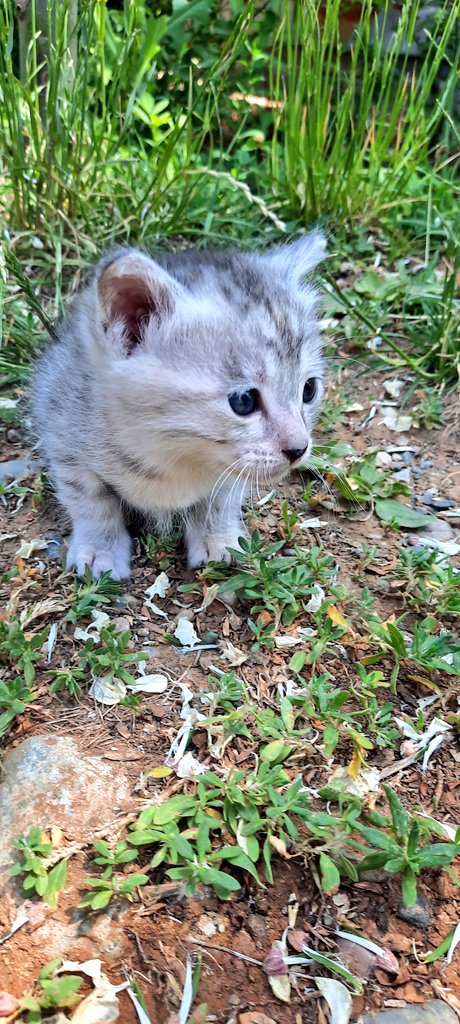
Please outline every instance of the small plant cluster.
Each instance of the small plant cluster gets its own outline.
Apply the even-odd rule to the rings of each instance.
[[[251,604],[251,612],[255,614],[268,611],[274,616],[276,624],[281,621],[284,625],[290,625],[304,609],[316,583],[325,583],[335,576],[334,560],[318,547],[313,547],[307,551],[295,546],[293,555],[281,555],[280,551],[285,547],[285,539],[267,543],[256,528],[249,539],[240,538],[241,550],[231,550],[232,558],[241,569],[235,574],[232,570],[229,579],[229,569],[222,565],[208,566],[201,573],[207,579],[225,580],[220,584],[220,593],[235,591],[241,599]]]
[[[42,969],[37,980],[38,992],[36,996],[24,996],[18,1001],[22,1019],[29,1024],[40,1024],[48,1018],[50,1010],[66,1010],[76,1006],[82,997],[78,994],[83,982],[83,978],[72,974],[55,975],[56,970],[62,965],[62,959],[58,958],[46,964]]]
[[[98,854],[93,863],[104,865],[105,869],[100,878],[86,878],[83,883],[91,890],[83,896],[79,906],[88,906],[93,910],[101,909],[107,906],[113,897],[121,896],[131,901],[136,888],[148,883],[149,879],[148,875],[141,873],[134,873],[124,876],[117,872],[116,868],[128,864],[137,859],[137,851],[129,848],[127,842],[123,841],[118,842],[112,851],[106,841],[97,841],[92,845]]]
[[[86,565],[84,578],[74,580],[69,612],[66,617],[67,621],[74,623],[82,619],[90,618],[92,612],[101,606],[111,604],[113,600],[121,595],[122,590],[120,582],[113,579],[110,572],[105,572],[97,579],[92,577],[90,569]]]
[[[401,587],[400,592],[412,607],[420,611],[433,612],[442,617],[460,617],[460,578],[458,570],[444,561],[440,561],[438,552],[427,549],[410,549],[400,548],[398,564],[392,571],[393,578],[400,581]]]
[[[119,843],[112,853],[106,843],[94,844],[99,855],[94,862],[106,866],[102,877],[85,879],[90,890],[80,904],[96,909],[106,906],[114,895],[122,895],[130,899],[135,888],[148,882],[148,874],[129,874],[117,879],[113,873],[115,866],[135,861],[140,847],[153,852],[147,870],[151,871],[165,864],[167,877],[182,883],[186,894],[193,895],[199,885],[209,885],[221,899],[226,899],[242,885],[234,873],[246,872],[260,885],[260,861],[262,857],[266,881],[273,882],[272,854],[302,853],[318,862],[323,890],[328,894],[337,890],[342,876],[357,881],[364,870],[379,867],[391,874],[401,873],[403,901],[411,906],[417,898],[416,877],[423,868],[446,867],[452,873],[450,866],[460,853],[460,830],[455,842],[430,843],[431,828],[427,821],[405,811],[398,797],[388,786],[384,787],[390,810],[390,817],[366,809],[362,801],[331,787],[320,790],[320,796],[339,804],[339,814],[315,811],[300,778],[293,779],[279,761],[287,754],[277,740],[265,747],[265,758],[254,772],[232,771],[226,781],[210,771],[199,777],[194,794],[175,795],[158,804],[147,806],[130,828],[127,840]]]
[[[30,830],[28,836],[20,835],[13,841],[13,845],[21,854],[19,862],[11,868],[10,873],[12,877],[22,877],[22,886],[25,892],[29,894],[35,893],[45,901],[51,909],[56,909],[59,893],[65,886],[67,874],[67,859],[60,859],[53,867],[48,864],[52,860],[53,848],[52,844],[39,827],[33,826]]]
[[[132,638],[130,630],[118,631],[115,625],[109,625],[101,628],[98,638],[90,636],[78,652],[76,665],[68,666],[53,671],[50,692],[55,693],[61,690],[67,691],[71,696],[80,697],[83,691],[83,683],[89,679],[97,679],[102,682],[132,685],[137,681],[128,669],[149,657],[143,652],[133,650]],[[139,702],[136,694],[127,694],[120,699],[121,703],[136,709]]]

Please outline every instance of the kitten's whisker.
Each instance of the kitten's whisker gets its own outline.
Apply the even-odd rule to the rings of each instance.
[[[217,479],[213,487],[208,500],[210,506],[225,482],[225,481],[231,474],[238,464],[242,462],[242,458],[240,457],[224,469]]]
[[[224,514],[228,505],[230,513],[232,503],[236,493],[236,489],[240,480],[245,472],[250,472],[250,468],[246,462],[240,471],[233,484],[229,492],[226,497],[222,510],[222,517]],[[241,493],[241,501],[242,499],[243,492],[247,481],[247,474]]]

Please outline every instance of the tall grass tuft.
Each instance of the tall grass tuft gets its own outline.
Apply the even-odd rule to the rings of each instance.
[[[439,7],[435,26],[426,26],[423,53],[416,59],[409,55],[420,36],[420,0],[404,0],[397,24],[392,34],[385,31],[392,6],[391,0],[377,6],[381,16],[377,19],[374,0],[363,0],[359,23],[350,44],[342,44],[339,33],[341,0],[310,0],[294,5],[285,0],[283,16],[271,61],[272,94],[275,101],[271,157],[272,171],[278,193],[287,199],[292,213],[307,221],[322,217],[344,221],[370,222],[387,210],[401,208],[413,199],[412,188],[419,169],[428,158],[441,164],[456,126],[451,124],[453,105],[458,92],[460,52],[459,28],[460,0],[443,0]]]
[[[164,35],[170,30],[170,18],[152,13],[147,4],[130,0],[121,11],[111,11],[104,0],[81,0],[75,21],[73,0],[31,0],[30,39],[18,60],[14,0],[3,0],[0,9],[0,140],[4,174],[0,210],[11,231],[33,231],[39,239],[49,240],[51,223],[56,237],[64,235],[78,260],[82,237],[88,247],[100,247],[118,237],[141,236],[146,223],[151,236],[197,229],[206,212],[206,204],[192,203],[191,199],[208,183],[208,210],[212,204],[213,187],[195,172],[200,165],[200,153],[210,132],[227,75],[240,53],[254,14],[255,0],[248,0],[243,13],[236,19],[222,48],[203,81],[196,82],[192,67],[180,104],[171,105],[164,81],[161,85],[157,59]],[[43,5],[48,19],[47,41],[44,47]],[[42,19],[36,20],[39,2]]]

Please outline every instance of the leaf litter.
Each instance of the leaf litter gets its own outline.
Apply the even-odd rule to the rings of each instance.
[[[158,661],[158,671],[155,670],[150,659],[147,667],[139,665],[135,674],[136,681],[132,689],[123,684],[124,690],[119,686],[116,693],[107,690],[108,695],[114,702],[106,705],[110,715],[121,713],[123,721],[130,722],[130,711],[120,705],[120,701],[130,694],[134,694],[144,683],[146,690],[140,718],[134,717],[134,725],[139,739],[143,721],[148,720],[148,710],[156,695],[161,696],[164,701],[165,727],[156,727],[155,744],[161,739],[159,753],[155,752],[154,764],[167,770],[169,760],[174,767],[171,774],[155,777],[150,750],[146,752],[146,791],[149,800],[160,797],[159,791],[151,787],[161,787],[161,800],[167,800],[167,791],[164,787],[179,786],[179,792],[193,792],[204,772],[208,770],[211,756],[217,761],[218,771],[223,778],[241,763],[246,774],[257,749],[255,731],[258,727],[254,719],[250,719],[249,730],[253,739],[243,739],[230,733],[227,737],[224,732],[212,734],[201,725],[206,718],[201,696],[209,692],[206,680],[207,672],[215,674],[223,673],[223,687],[228,673],[237,671],[243,678],[238,681],[249,687],[251,693],[257,695],[258,714],[265,708],[277,709],[279,704],[278,694],[292,702],[296,711],[300,706],[299,701],[305,701],[312,676],[316,678],[320,677],[322,672],[330,674],[336,687],[345,689],[352,677],[352,669],[356,659],[362,661],[376,649],[367,647],[359,618],[355,611],[351,611],[346,599],[339,599],[334,595],[331,602],[330,581],[319,580],[311,590],[304,603],[305,607],[313,599],[313,606],[300,610],[291,622],[280,624],[281,628],[273,636],[273,647],[262,651],[262,655],[251,651],[244,633],[244,617],[245,613],[240,604],[236,606],[241,625],[237,625],[223,632],[224,626],[219,598],[219,584],[208,580],[194,579],[194,588],[192,594],[194,614],[201,614],[199,632],[188,618],[179,616],[177,626],[186,621],[185,633],[175,637],[181,645],[181,649],[188,653],[186,674],[182,674],[180,683],[174,681],[180,673],[178,662],[179,649],[162,641],[161,632],[164,628],[163,622],[152,631],[148,629],[148,646],[153,642],[162,656]],[[403,729],[400,730],[403,740],[419,745],[424,736],[424,745],[419,747],[417,754],[419,761],[428,754],[428,759],[424,767],[433,771],[426,771],[426,783],[418,768],[415,775],[411,775],[411,765],[406,762],[392,763],[385,759],[392,749],[375,747],[368,757],[371,763],[361,764],[354,778],[349,771],[349,759],[346,755],[351,741],[345,733],[341,737],[338,748],[329,762],[325,761],[321,753],[323,746],[324,723],[321,718],[322,714],[317,708],[313,719],[315,728],[308,737],[311,747],[306,744],[298,750],[302,752],[301,768],[305,778],[308,782],[305,788],[311,795],[312,800],[321,800],[320,791],[322,786],[332,783],[340,788],[340,783],[343,782],[342,792],[347,792],[347,786],[352,786],[358,779],[359,791],[359,798],[368,801],[367,806],[371,809],[379,805],[380,793],[380,778],[385,777],[384,773],[389,766],[395,769],[396,777],[400,776],[403,795],[407,779],[409,780],[408,797],[411,801],[420,803],[421,799],[419,788],[428,785],[428,796],[432,793],[431,778],[442,764],[443,770],[448,764],[448,757],[452,744],[447,747],[446,743],[455,731],[455,724],[452,718],[455,698],[451,696],[438,685],[438,689],[442,694],[442,702],[435,718],[429,718],[428,707],[419,707],[417,702],[421,699],[420,695],[427,692],[424,682],[410,681],[409,668],[405,667],[404,675],[405,695],[409,697],[409,707],[396,703],[393,718],[405,722],[405,716],[416,722],[418,709],[427,717],[423,727],[417,722],[416,736],[405,734]],[[305,947],[299,957],[291,956],[285,949],[284,956],[287,973],[278,976],[289,980],[291,1003],[297,1005],[297,980],[304,971],[309,978],[312,971],[320,971],[321,978],[315,978],[315,985],[319,981],[320,985],[329,981],[341,986],[348,992],[348,986],[354,987],[347,977],[334,978],[333,975],[338,963],[329,948],[335,934],[346,936],[346,941],[353,942],[353,938],[348,929],[348,925],[357,923],[353,918],[349,921],[339,918],[338,932],[324,930],[316,910],[311,915],[308,911],[308,905],[314,906],[314,894],[312,891],[301,912],[312,928],[319,928],[320,934],[329,936],[325,947],[322,942],[312,941],[313,936],[306,931]],[[330,530],[324,530],[324,543],[328,551],[330,546],[340,567],[339,580],[344,567],[349,571],[348,579],[351,579],[354,566],[342,544],[343,536],[358,547],[364,537],[371,544],[370,532],[383,524],[383,532],[376,542],[378,548],[385,553],[385,564],[392,564],[393,552],[396,554],[401,535],[397,533],[398,523],[390,519],[389,513],[395,510],[384,506],[387,517],[382,516],[379,522],[374,519],[360,525],[358,537],[355,525],[348,529],[341,516],[332,525],[340,534],[340,548],[334,547],[334,540]],[[274,903],[267,916],[271,933],[269,939],[275,938],[278,925],[278,936],[283,923],[282,908],[286,898],[280,879],[287,872],[295,873],[297,869],[296,860],[289,859],[290,842],[288,836],[284,840],[274,835],[275,844],[271,844],[279,857],[283,858],[282,868],[279,864],[275,871],[275,884],[268,887],[269,900]],[[148,609],[150,600],[157,610],[156,614],[151,607],[153,623],[155,618],[167,620],[169,616],[167,603],[164,608],[159,606],[175,594],[174,572],[169,569],[167,573],[158,572],[151,587],[144,591],[145,583],[144,578],[140,578],[138,591],[141,603],[144,598]],[[245,928],[245,920],[249,909],[241,902],[233,904],[233,898],[229,905],[224,904],[220,911],[223,915],[226,922],[230,941],[226,947],[219,948],[230,951],[225,956],[232,952],[234,957],[254,966],[260,965],[261,961],[256,955],[262,948],[256,944],[252,947],[256,956],[245,954],[236,949],[230,950],[231,940],[238,942],[238,937],[241,927]],[[335,642],[335,652],[341,652],[333,656],[328,653],[320,659],[316,667],[313,661],[311,668],[300,669],[300,675],[290,668],[291,659],[298,654],[304,658],[310,656],[314,645],[321,633],[323,616],[329,621],[330,627],[342,631],[339,640]],[[62,621],[55,619],[48,634],[48,640],[45,644],[44,658],[48,658],[46,667],[55,664],[57,658],[62,658],[68,644],[69,630]],[[98,627],[105,628],[109,623],[106,617],[99,618],[96,609],[96,614],[91,613],[84,621],[79,621],[74,629],[81,628],[86,635],[97,639]],[[450,953],[453,967],[458,953],[456,925],[446,919],[442,924],[443,931],[437,941],[444,936],[449,935],[449,944],[444,955],[445,959]],[[210,645],[201,642],[199,634],[206,638],[206,630],[210,626],[219,636],[218,645],[214,645],[214,650],[218,649],[222,668],[215,664],[218,659],[214,653],[214,662],[209,662],[206,650]],[[158,970],[164,969],[164,959],[160,953],[156,938],[148,942],[149,954],[153,959]],[[418,458],[414,453],[415,445],[388,445],[388,454],[391,456],[406,452]],[[413,623],[409,613],[400,629],[404,630],[406,648],[409,649],[413,633]],[[133,634],[135,648],[140,649],[145,641],[136,635],[136,623],[142,629],[146,624],[141,614],[137,620],[135,614]],[[365,888],[360,893],[347,883],[347,891],[353,893],[356,907],[365,908],[364,896]],[[260,505],[261,513],[269,524],[272,511],[273,496]],[[319,529],[332,521],[326,519],[316,520],[312,517],[305,520],[305,528]],[[174,927],[170,924],[160,914],[157,919],[160,937]],[[421,680],[434,676],[439,685],[442,678],[437,676],[438,670],[420,669],[418,670]],[[455,840],[456,829],[446,821],[444,825],[445,838],[451,842]],[[294,759],[298,756],[297,749],[293,761],[286,761],[288,773],[293,775],[299,768],[299,762]],[[361,577],[358,589],[368,583],[372,590],[373,577],[361,571]],[[101,675],[92,683],[112,687],[118,681],[107,679]],[[302,520],[299,524],[299,531],[293,542],[289,541],[289,545],[304,542],[303,525]],[[251,892],[251,899],[256,903],[265,897],[255,887]],[[265,534],[276,540],[276,523],[272,521]],[[379,415],[368,423],[367,430],[378,430]],[[62,591],[66,596],[61,603],[65,608],[68,591],[59,590],[59,583],[53,600],[59,600],[59,595]],[[49,619],[53,614],[52,608],[45,605],[43,609],[43,619]],[[450,720],[445,724],[449,727],[444,730],[434,723],[441,721],[440,715]],[[365,926],[366,910],[360,909],[362,931],[369,931]],[[262,1005],[261,982],[256,982],[258,1005]],[[75,646],[86,642],[85,637],[76,634],[73,638]],[[383,892],[392,894],[395,890],[379,883],[374,883],[374,888],[381,886]],[[377,935],[371,932],[377,948],[386,949],[386,942],[379,943]],[[453,804],[445,804],[443,811],[449,818],[448,806],[454,818]],[[43,583],[39,581],[38,588],[39,597],[47,599],[43,592]],[[238,926],[232,924],[232,909],[235,916],[238,906]],[[178,691],[182,696],[178,706],[173,702]],[[394,612],[394,603],[399,597],[391,595],[393,606],[386,610]],[[280,1018],[284,1024],[283,1003],[280,1002]],[[440,746],[430,750],[430,743],[439,741]],[[398,515],[404,517],[405,512],[399,512],[403,505],[398,501]],[[371,902],[371,911],[374,912],[374,900],[379,898],[373,894]],[[399,529],[415,529],[401,522]],[[214,736],[212,743],[212,755],[208,743],[208,737]],[[410,926],[402,925],[406,930],[405,935],[411,936]],[[21,621],[33,623],[33,619],[27,620],[27,610]],[[273,736],[268,735],[265,740],[266,745],[273,741]],[[190,922],[193,918],[191,907],[187,911]],[[197,741],[206,737],[206,743],[200,746]],[[385,920],[382,906],[380,912],[380,921]],[[423,806],[430,810],[430,803],[428,798]],[[453,889],[453,900],[452,913],[454,913],[455,889]],[[38,672],[39,681],[43,679],[41,667]],[[450,795],[447,783],[443,795]],[[342,769],[343,775],[335,774],[336,769]],[[155,1018],[156,1024],[163,1019],[161,1015]],[[394,407],[385,407],[385,415]],[[388,691],[383,693],[383,699],[388,699]],[[236,758],[241,756],[247,757],[240,762]],[[439,813],[439,826],[444,826]],[[386,915],[388,911],[385,897],[384,903]],[[24,600],[31,596],[24,591]],[[148,932],[141,937],[145,943]],[[318,735],[318,742],[310,738]],[[311,1020],[306,1009],[306,1020]],[[34,603],[38,604],[34,590]],[[240,833],[243,841],[248,837]],[[202,978],[202,983],[206,987],[206,979]],[[405,610],[399,607],[396,614]],[[422,434],[418,430],[417,441]],[[444,555],[443,549],[438,549],[440,554]],[[349,789],[349,794],[353,796],[353,790]],[[385,929],[381,927],[381,938]],[[325,949],[324,953],[318,951],[317,944],[320,950]],[[421,516],[417,505],[416,513]],[[339,895],[343,895],[343,890],[339,890]],[[417,536],[412,535],[413,539],[417,541]],[[386,598],[382,598],[384,607]],[[186,901],[187,909],[191,905]],[[55,609],[54,616],[60,609]],[[324,809],[325,803],[319,804]],[[431,945],[436,946],[436,939]],[[361,404],[365,407],[364,398]],[[429,520],[424,516],[425,523]],[[300,963],[294,961],[300,958]],[[383,410],[382,406],[375,407]],[[382,615],[384,619],[390,617]]]

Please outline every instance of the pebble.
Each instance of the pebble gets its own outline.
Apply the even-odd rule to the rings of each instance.
[[[392,461],[391,455],[385,451],[379,451],[376,455],[375,460],[375,464],[376,468],[386,468],[390,466]]]
[[[423,896],[419,895],[414,905],[407,907],[401,901],[397,911],[397,916],[401,919],[412,925],[416,928],[427,930],[430,924],[430,914],[428,906]]]
[[[456,502],[448,498],[444,498],[440,496],[434,496],[432,492],[425,492],[422,499],[424,504],[425,505],[439,511],[444,511],[454,507],[455,507]]]
[[[398,482],[403,482],[409,484],[411,483],[411,469],[407,467],[397,470],[392,473],[393,479]]]
[[[448,541],[453,539],[455,535],[454,531],[448,522],[437,518],[432,518],[427,521],[426,525],[417,530],[417,536],[442,541]]]
[[[458,1024],[458,1018],[454,1010],[442,1000],[434,1000],[424,1004],[414,1004],[399,1008],[389,1009],[370,1014],[365,1013],[356,1024]]]
[[[9,480],[13,480],[17,481],[23,479],[40,472],[41,468],[40,464],[36,460],[20,459],[0,463],[0,483]]]
[[[47,546],[45,552],[47,557],[52,560],[61,560],[64,544],[64,540],[60,534],[56,533],[46,537]]]

